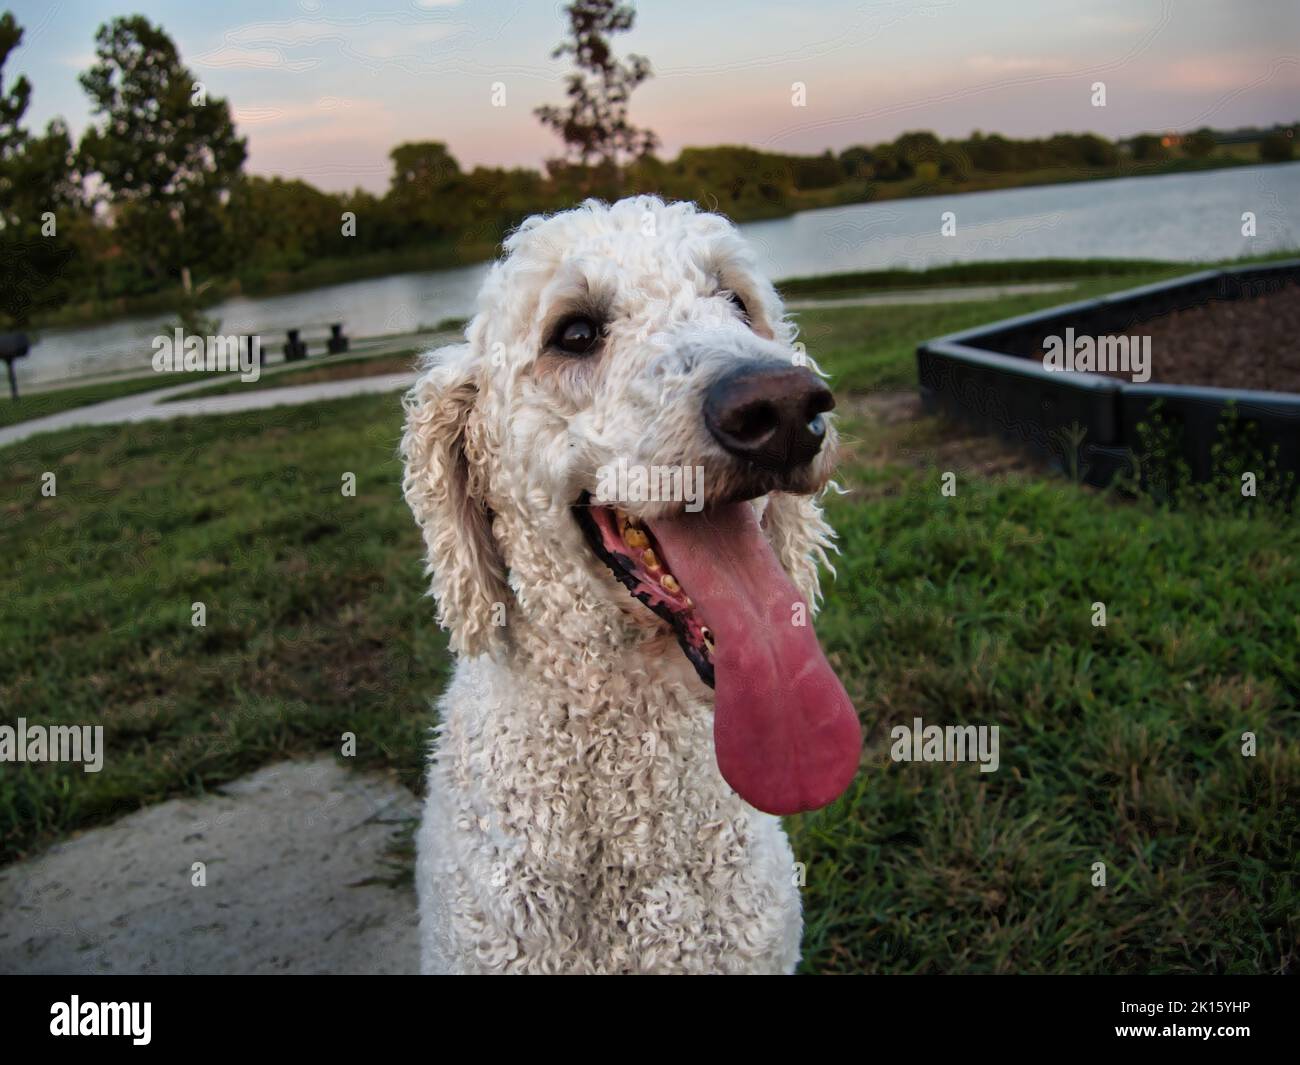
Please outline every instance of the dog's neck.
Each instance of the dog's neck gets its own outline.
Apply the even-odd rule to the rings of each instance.
[[[505,562],[514,596],[499,654],[510,661],[510,669],[538,680],[553,677],[576,685],[588,683],[593,675],[630,675],[644,671],[659,684],[693,680],[689,687],[700,697],[708,697],[668,626],[634,600],[598,563],[567,512],[547,523],[505,507],[497,518],[499,540],[509,546]]]
[[[571,606],[557,626],[548,611],[542,620],[519,613],[512,616],[503,657],[512,672],[534,683],[552,683],[558,688],[568,690],[581,701],[595,705],[613,681],[641,677],[644,683],[665,691],[679,689],[681,701],[709,700],[710,692],[702,685],[670,629],[653,618],[648,626],[629,617],[622,611],[603,603],[594,608]]]
[[[607,862],[624,847],[636,852],[636,865],[647,865],[644,838],[656,840],[653,852],[678,855],[691,852],[708,828],[745,813],[745,807],[717,772],[713,741],[713,698],[670,632],[647,611],[645,620],[636,615],[640,605],[629,595],[626,609],[586,566],[586,544],[539,532],[528,538],[512,528],[502,540],[513,545],[508,560],[513,599],[501,641],[488,662],[471,671],[471,700],[452,700],[445,723],[447,759],[490,735],[497,774],[474,783],[487,807],[498,807],[513,829],[553,841],[557,834],[605,852],[573,856],[573,865]]]

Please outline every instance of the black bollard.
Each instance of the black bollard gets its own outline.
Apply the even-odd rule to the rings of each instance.
[[[349,349],[349,338],[341,333],[342,323],[335,323],[330,326],[331,331],[331,335],[327,342],[328,350],[330,354],[335,354],[345,352]]]
[[[19,397],[15,373],[13,364],[15,359],[27,356],[30,345],[29,339],[25,333],[0,333],[0,358],[4,358],[7,368],[7,373],[12,399],[16,401]]]
[[[285,361],[293,361],[307,357],[307,344],[299,339],[300,329],[289,329],[287,333],[288,341],[284,346]]]

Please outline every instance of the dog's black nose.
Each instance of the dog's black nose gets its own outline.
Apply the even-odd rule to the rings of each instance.
[[[836,405],[830,390],[808,368],[748,364],[727,372],[709,387],[704,400],[704,420],[711,434],[726,451],[761,468],[785,473],[811,461],[822,447],[827,427],[822,415]]]

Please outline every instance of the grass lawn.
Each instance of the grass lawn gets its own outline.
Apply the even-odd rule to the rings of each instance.
[[[1300,919],[1300,711],[1300,530],[1292,519],[1242,511],[1234,516],[1168,512],[1028,474],[986,440],[968,440],[932,419],[879,428],[863,425],[844,473],[857,491],[828,504],[843,546],[838,578],[817,626],[867,725],[867,764],[850,794],[826,810],[790,821],[796,855],[808,865],[805,956],[810,971],[1121,972],[1293,972]],[[996,724],[1000,727],[1001,771],[982,775],[974,765],[893,763],[889,730],[918,716],[927,724]],[[1241,735],[1249,729],[1260,739],[1257,757],[1241,756]],[[957,472],[957,496],[940,495],[940,474]],[[1106,863],[1107,887],[1090,886],[1094,862]],[[1106,605],[1106,627],[1091,624],[1096,601]]]
[[[817,629],[866,723],[867,762],[853,790],[828,810],[788,820],[797,858],[807,865],[805,967],[809,971],[1282,971],[1296,968],[1300,824],[1300,529],[1294,520],[1247,509],[1213,517],[1113,499],[1044,474],[997,446],[913,413],[908,399],[870,390],[914,384],[905,356],[924,337],[1061,300],[1051,294],[979,304],[825,310],[801,315],[810,352],[838,376],[852,494],[828,502],[844,548]],[[67,431],[0,449],[0,492],[7,566],[0,574],[0,706],[33,722],[104,722],[109,768],[93,776],[63,765],[0,765],[0,860],[13,860],[64,834],[176,793],[199,791],[290,753],[337,749],[341,732],[357,733],[360,765],[390,769],[418,789],[430,708],[450,665],[421,573],[419,536],[399,494],[397,397],[386,395],[228,416]],[[1001,768],[891,762],[889,729],[919,716],[928,724],[999,725]],[[942,470],[958,473],[957,496],[939,494]],[[42,472],[57,473],[57,497],[40,496]],[[1244,730],[1258,735],[1257,757],[1239,753]],[[190,625],[193,602],[206,603],[207,628]],[[1092,888],[1093,862],[1106,862],[1107,887]],[[344,473],[357,474],[355,499],[340,494]],[[1090,624],[1096,601],[1107,606],[1107,627]]]
[[[1134,287],[1155,277],[1174,276],[1204,268],[1197,265],[1156,260],[1072,259],[1039,259],[959,263],[920,270],[898,268],[786,279],[776,285],[786,300],[809,298],[829,298],[903,289],[920,289],[939,286],[992,285],[1028,282],[1074,281],[1083,279],[1112,278],[1126,287]]]
[[[6,857],[57,834],[184,790],[198,789],[292,752],[331,746],[345,730],[358,734],[359,764],[402,766],[412,787],[428,721],[425,705],[446,667],[444,639],[432,622],[418,567],[418,541],[397,491],[396,437],[400,418],[394,394],[332,403],[45,435],[0,451],[7,565],[0,583],[0,701],[10,717],[103,722],[113,740],[112,772],[66,774],[45,766],[0,765],[0,835]],[[57,474],[57,496],[43,499],[37,486],[45,469]],[[355,498],[341,495],[341,477],[350,471],[358,478]],[[206,628],[191,626],[192,603],[206,604]]]

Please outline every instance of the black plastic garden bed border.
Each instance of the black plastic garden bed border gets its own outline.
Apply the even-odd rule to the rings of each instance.
[[[986,432],[1026,445],[1091,484],[1104,487],[1119,471],[1132,471],[1139,424],[1148,419],[1157,401],[1163,421],[1181,426],[1183,455],[1196,482],[1211,478],[1211,450],[1225,405],[1233,402],[1242,421],[1254,422],[1257,441],[1269,451],[1276,445],[1278,470],[1300,473],[1300,394],[1150,383],[1133,384],[1096,373],[1048,371],[1035,356],[1047,336],[1060,336],[1071,326],[1077,335],[1131,334],[1135,326],[1171,312],[1219,300],[1233,300],[1270,293],[1300,282],[1300,259],[1206,271],[1090,300],[1080,301],[958,332],[923,343],[916,352],[922,402],[928,412],[942,411]],[[1084,431],[1076,453],[1069,441]]]

